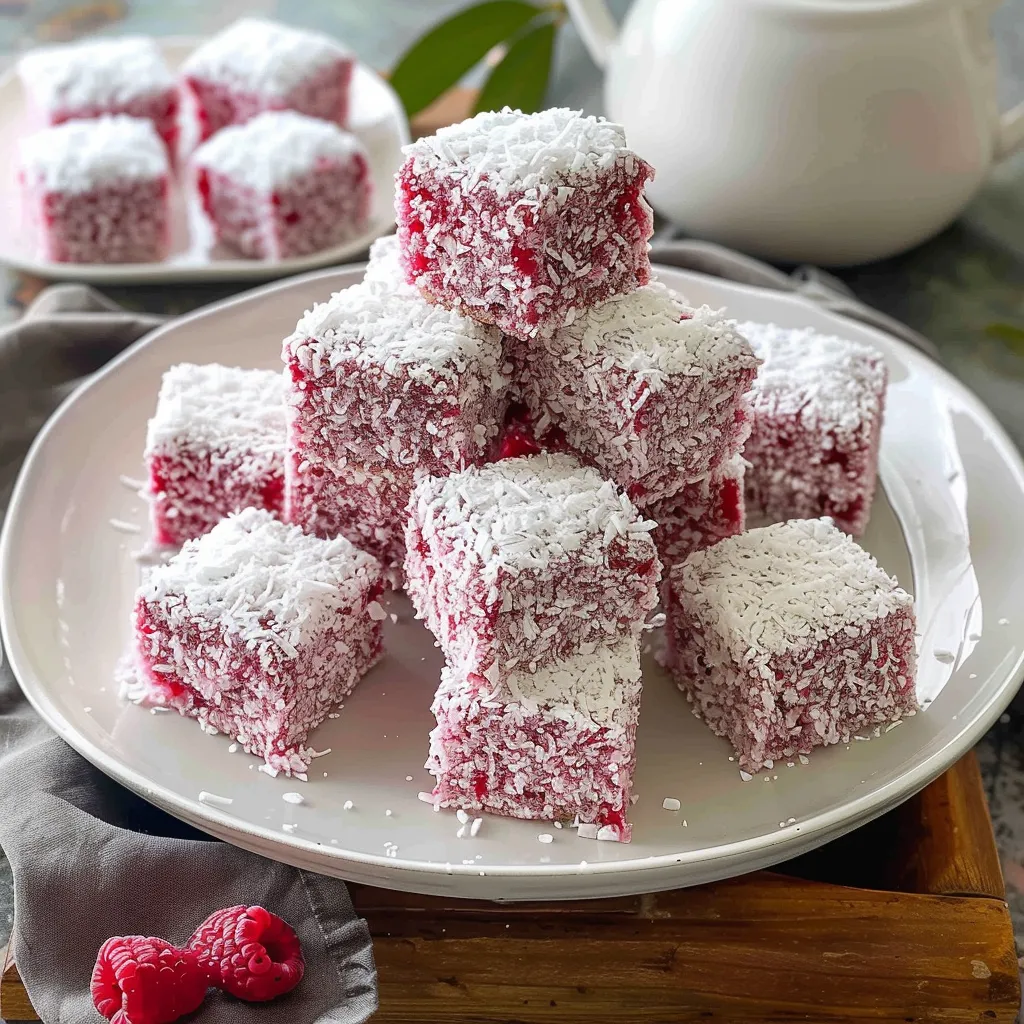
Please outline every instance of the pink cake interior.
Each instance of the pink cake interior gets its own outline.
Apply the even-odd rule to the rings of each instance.
[[[397,178],[396,208],[405,276],[433,300],[500,327],[507,334],[524,339],[546,335],[595,303],[648,282],[647,240],[653,231],[653,215],[642,194],[653,168],[627,149],[618,127],[565,110],[550,110],[530,117],[507,111],[483,114],[414,143]]]

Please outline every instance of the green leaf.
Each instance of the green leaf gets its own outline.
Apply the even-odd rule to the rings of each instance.
[[[492,70],[477,99],[474,111],[497,110],[507,105],[529,114],[540,109],[545,98],[551,67],[556,28],[555,22],[549,22],[529,31],[513,42],[501,62]]]
[[[1024,329],[1009,323],[997,322],[986,325],[985,334],[989,337],[997,339],[1018,355],[1024,355]]]
[[[455,84],[492,49],[518,32],[541,13],[541,8],[524,0],[487,0],[459,12],[433,28],[405,53],[392,72],[390,80],[410,117],[422,110]]]

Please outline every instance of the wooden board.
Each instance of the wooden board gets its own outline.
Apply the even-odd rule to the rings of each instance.
[[[903,806],[853,834],[778,869],[692,889],[621,899],[504,905],[419,896],[353,885],[353,900],[372,930],[382,1001],[377,1024],[509,1024],[513,1023],[662,1024],[687,1021],[772,1022],[1014,1022],[1020,1005],[1018,963],[994,840],[974,755],[970,755]],[[36,1020],[12,961],[0,982],[0,1018]]]

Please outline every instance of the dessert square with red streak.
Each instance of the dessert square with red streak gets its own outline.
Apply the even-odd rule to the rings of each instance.
[[[150,121],[120,115],[67,122],[25,137],[19,142],[18,173],[23,209],[39,258],[50,261],[77,263],[144,263],[161,261],[167,253],[169,234],[169,160],[164,146]]]
[[[693,552],[712,545],[728,537],[742,533],[745,528],[744,478],[746,465],[743,456],[733,456],[723,467],[708,478],[686,484],[681,490],[644,508],[644,513],[659,524],[652,534],[665,570],[683,561]]]
[[[407,505],[416,480],[415,474],[382,464],[364,468],[348,463],[336,468],[329,464],[311,462],[293,447],[286,454],[285,520],[302,525],[303,530],[322,537],[344,536],[359,547],[374,554],[385,566],[390,581],[399,583],[405,552],[405,522]]]
[[[686,482],[706,479],[741,449],[750,429],[747,393],[760,362],[730,321],[708,307],[690,308],[679,295],[656,281],[628,295],[615,297],[585,312],[572,324],[533,344],[515,348],[517,395],[531,417],[536,437],[544,437],[555,427],[569,447],[628,492],[640,505],[649,504],[678,491]]]
[[[649,280],[648,240],[653,228],[652,212],[642,193],[654,170],[627,147],[621,126],[567,109],[552,109],[531,115],[508,109],[485,113],[416,141],[405,149],[406,160],[396,179],[396,210],[405,274],[428,298],[525,340],[540,337],[571,322],[587,308],[616,294],[628,293]]]
[[[165,564],[155,567],[137,593],[134,612],[135,682],[124,694],[138,702],[167,707],[198,720],[204,730],[223,733],[266,762],[268,772],[302,775],[317,752],[307,746],[308,736],[352,690],[382,653],[381,622],[387,616],[378,601],[383,589],[380,563],[342,538],[324,541],[278,521],[266,510],[248,509],[223,520],[206,535],[188,542]]]
[[[437,806],[500,814],[520,818],[571,823],[578,820],[580,836],[629,842],[632,827],[626,822],[635,763],[635,737],[641,699],[641,672],[636,639],[622,639],[609,647],[556,662],[531,674],[510,674],[497,692],[481,677],[445,667],[432,707],[438,725],[431,732],[427,769],[437,778],[432,797]]]
[[[162,545],[176,545],[207,532],[229,513],[255,506],[279,514],[283,506],[286,425],[284,377],[281,372],[208,365],[180,364],[165,372],[154,415],[149,422],[145,455],[148,472],[148,495],[155,542]]]
[[[355,58],[341,43],[321,33],[290,27],[264,19],[242,18],[197,48],[182,65],[183,80],[197,123],[200,142],[231,124],[242,124],[266,110],[292,110],[345,127],[348,123],[351,81]]]
[[[277,260],[314,253],[358,234],[366,227],[373,193],[368,155],[359,139],[333,124],[289,111],[273,111],[261,114],[244,124],[226,128],[198,148],[191,159],[196,189],[203,210],[218,240],[250,258]]]
[[[746,477],[747,501],[751,512],[774,520],[830,516],[840,528],[859,537],[867,526],[876,485],[878,458],[888,376],[883,354],[865,345],[817,332],[809,328],[794,329],[750,322],[738,325],[764,362],[751,393],[752,431],[743,453],[752,466]]]
[[[306,313],[282,345],[288,376],[289,455],[287,465],[287,517],[322,534],[334,523],[355,543],[363,543],[389,565],[400,566],[404,553],[403,531],[406,505],[416,477],[443,476],[483,461],[495,446],[506,403],[509,380],[501,333],[425,301],[416,291],[398,286],[394,291],[368,281],[339,292]]]
[[[495,688],[511,673],[530,673],[575,655],[585,655],[624,638],[637,638],[657,600],[661,566],[650,533],[655,524],[643,518],[623,492],[569,455],[545,454],[505,460],[419,483],[410,498],[406,538],[406,590],[417,613],[437,639],[451,667],[464,674],[480,676]]]
[[[153,40],[142,37],[123,37],[112,39],[102,39],[31,50],[18,61],[18,70],[32,118],[44,124],[57,125],[70,120],[92,119],[105,115],[120,114],[151,121],[173,161],[177,147],[179,94],[176,82],[159,47]]]
[[[730,740],[743,770],[754,772],[822,745],[846,742],[861,729],[893,723],[916,712],[915,676],[917,660],[913,598],[865,551],[827,519],[798,520],[750,531],[697,552],[668,572],[665,590],[666,664],[698,714],[715,733]]]

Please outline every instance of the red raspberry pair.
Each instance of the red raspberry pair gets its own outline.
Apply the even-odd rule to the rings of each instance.
[[[299,941],[293,929],[282,919],[260,907],[237,906],[215,912],[198,927],[183,950],[161,939],[141,936],[112,937],[100,949],[90,985],[95,1008],[113,1024],[167,1024],[199,1008],[211,984],[241,999],[254,1002],[270,1000],[295,988],[304,974],[304,962]]]

